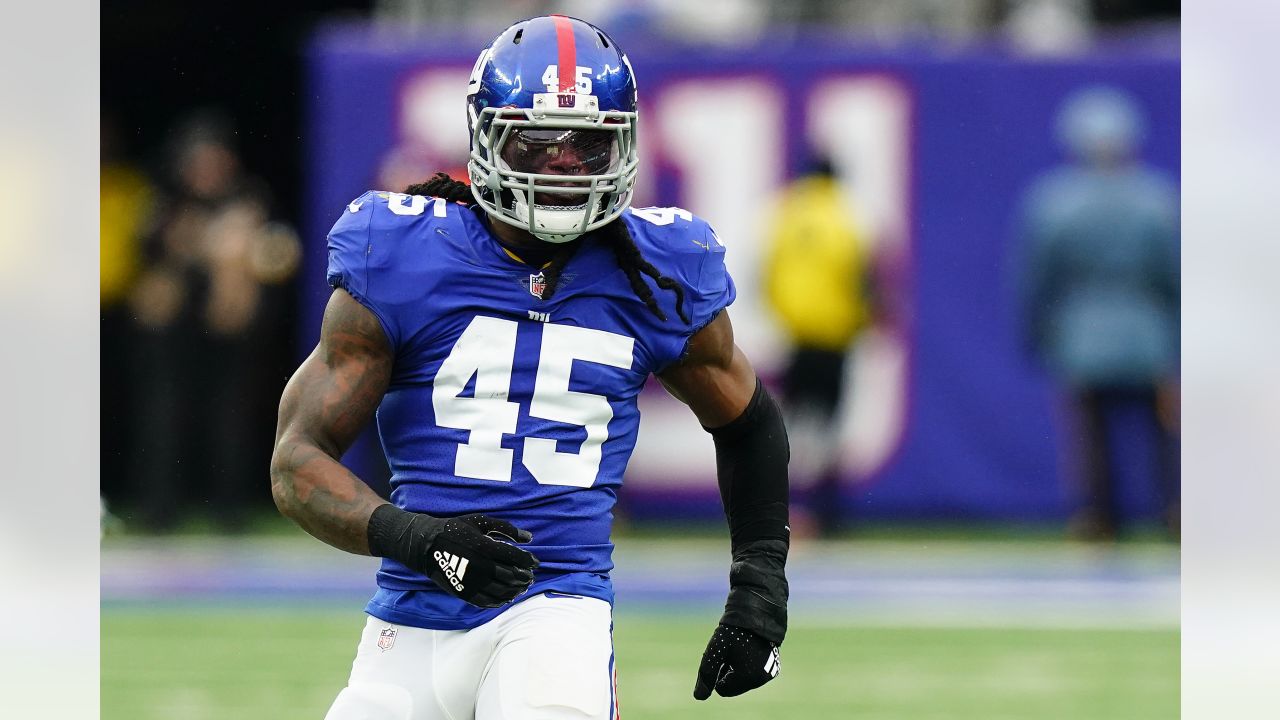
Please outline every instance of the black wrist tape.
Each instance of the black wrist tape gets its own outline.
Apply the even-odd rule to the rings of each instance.
[[[781,411],[757,377],[756,389],[747,407],[740,416],[725,426],[707,430],[712,434],[716,450],[717,472],[719,487],[730,529],[731,540],[736,556],[738,549],[758,540],[788,540],[788,477],[789,445]]]
[[[789,597],[789,587],[785,575],[785,564],[788,547],[786,542],[781,540],[757,540],[735,550],[730,572],[730,591],[721,620],[723,624],[745,628],[774,643],[782,644],[787,628],[787,604]]]
[[[436,535],[424,520],[433,519],[421,514],[407,512],[389,503],[375,508],[368,521],[367,538],[371,555],[395,559],[407,564],[415,564],[417,559],[422,555]]]

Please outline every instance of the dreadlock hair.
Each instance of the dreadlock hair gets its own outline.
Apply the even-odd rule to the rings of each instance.
[[[403,192],[404,194],[437,197],[453,202],[463,203],[469,205],[474,205],[475,201],[468,184],[454,179],[446,173],[438,172],[426,181],[408,186]]]
[[[676,297],[676,311],[684,322],[691,322],[683,308],[685,298],[684,289],[675,281],[661,274],[656,267],[644,259],[623,221],[615,220],[597,231],[597,236],[609,246],[627,277],[633,291],[658,318],[665,321],[667,316],[657,303],[652,289],[640,275],[647,275],[660,288],[674,293]],[[403,192],[409,195],[431,196],[472,206],[476,203],[468,185],[439,171],[425,182],[410,185]],[[561,272],[578,247],[577,241],[563,244],[552,257],[548,266],[543,269],[546,286],[542,299],[550,299],[556,290]]]

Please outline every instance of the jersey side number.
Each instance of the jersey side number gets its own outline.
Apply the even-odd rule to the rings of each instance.
[[[457,447],[455,475],[497,481],[511,481],[513,450],[500,446],[503,434],[516,434],[520,405],[508,399],[515,353],[518,322],[478,315],[467,327],[436,374],[431,400],[439,426],[471,431],[467,442]],[[632,367],[634,339],[613,333],[574,326],[545,324],[529,413],[536,418],[582,426],[587,434],[577,453],[557,451],[555,439],[531,437],[524,439],[523,464],[540,484],[591,487],[597,476],[613,410],[604,396],[569,390],[569,380],[574,361],[592,362],[625,369]],[[468,397],[460,396],[474,375],[474,393]]]
[[[645,207],[643,208],[633,208],[632,214],[658,226],[664,226],[672,224],[677,217],[689,222],[694,218],[690,211],[677,207]]]

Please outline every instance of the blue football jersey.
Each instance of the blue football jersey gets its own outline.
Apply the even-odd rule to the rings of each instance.
[[[377,316],[395,353],[392,379],[377,412],[377,426],[392,474],[392,502],[406,510],[447,517],[477,512],[506,520],[534,535],[527,548],[541,563],[528,596],[548,589],[612,601],[610,532],[613,505],[638,433],[637,397],[648,377],[680,359],[690,336],[734,300],[735,290],[724,264],[724,248],[707,223],[678,208],[631,209],[621,215],[644,258],[683,288],[686,321],[676,312],[674,292],[655,289],[654,296],[668,318],[662,321],[637,297],[611,249],[589,235],[564,267],[554,296],[543,301],[543,273],[507,254],[489,229],[482,210],[441,199],[371,191],[349,204],[329,235],[328,283],[344,289]],[[439,590],[430,579],[393,560],[384,558],[367,612],[386,621],[437,629],[474,628],[502,611],[474,607]]]

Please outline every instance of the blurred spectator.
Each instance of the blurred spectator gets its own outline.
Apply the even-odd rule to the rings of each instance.
[[[1180,530],[1175,442],[1170,407],[1176,397],[1180,314],[1178,192],[1171,178],[1135,158],[1143,133],[1143,120],[1133,99],[1114,89],[1096,87],[1080,91],[1067,100],[1060,113],[1057,133],[1073,160],[1038,179],[1026,196],[1022,229],[1022,306],[1025,338],[1033,353],[1070,395],[1078,412],[1082,506],[1069,525],[1073,537],[1109,541],[1121,531],[1115,479],[1115,460],[1121,448],[1113,447],[1108,424],[1124,409],[1137,407],[1158,445],[1158,461],[1151,471],[1162,500],[1165,524],[1175,537]]]
[[[1091,39],[1092,27],[1088,3],[1084,0],[1011,0],[1008,5],[1008,13],[1004,23],[1006,31],[1015,46],[1027,53],[1048,55],[1068,53],[1081,50]]]
[[[130,458],[128,452],[131,442],[128,432],[132,394],[129,351],[132,341],[126,300],[137,279],[142,257],[141,240],[152,220],[154,189],[145,175],[125,159],[116,125],[109,115],[101,118],[100,193],[100,315],[101,439],[100,462],[102,491],[107,494],[119,494],[126,483]]]
[[[214,114],[194,117],[176,134],[172,152],[172,187],[162,207],[157,232],[151,237],[149,262],[132,294],[131,303],[138,328],[136,461],[133,478],[142,521],[150,529],[165,530],[177,520],[183,501],[196,501],[227,530],[240,526],[255,497],[267,498],[263,476],[268,450],[262,443],[273,409],[261,399],[278,393],[291,336],[285,283],[292,278],[301,253],[295,233],[285,225],[269,222],[267,188],[243,173],[228,121]]]
[[[845,381],[852,343],[870,320],[865,243],[850,210],[843,201],[843,193],[830,161],[823,157],[813,161],[805,174],[783,190],[772,223],[764,268],[766,296],[793,345],[784,379],[784,404],[792,446],[791,477],[793,492],[792,529],[797,535],[834,533],[842,516],[838,463],[840,442],[837,411],[846,400]]]

